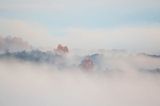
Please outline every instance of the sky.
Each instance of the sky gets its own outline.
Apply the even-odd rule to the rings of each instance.
[[[160,1],[158,0],[101,0],[0,0],[0,36],[17,36],[22,38],[30,43],[36,47],[51,48],[55,47],[57,44],[61,43],[67,45],[71,48],[90,49],[122,49],[130,51],[156,53],[160,53]]]

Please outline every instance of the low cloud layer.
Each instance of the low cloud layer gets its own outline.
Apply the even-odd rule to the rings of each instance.
[[[92,50],[88,51],[82,50],[70,50],[70,47],[66,47],[68,52],[59,51],[59,48],[48,51],[43,50],[39,49],[33,49],[28,52],[25,45],[22,52],[18,50],[13,52],[5,51],[0,54],[0,105],[3,106],[108,106],[106,105],[113,106],[159,106],[160,104],[159,100],[160,96],[160,55],[151,55],[143,53],[131,53],[121,50]],[[11,41],[15,38],[10,38],[9,42],[17,44],[17,40]],[[20,40],[22,46],[23,44],[22,40]],[[14,48],[20,47],[15,45]],[[64,49],[62,45],[62,50]],[[12,47],[11,45],[8,47]]]
[[[125,68],[125,72],[121,73],[117,72],[113,74],[109,73],[97,74],[99,73],[90,73],[74,69],[70,70],[61,71],[56,69],[50,65],[40,65],[20,62],[13,60],[11,61],[0,61],[0,79],[1,77],[0,84],[0,104],[3,106],[45,106],[54,106],[52,105],[61,106],[98,106],[96,105],[104,106],[108,105],[113,106],[136,106],[134,105],[143,106],[159,106],[160,104],[159,100],[160,96],[160,91],[159,93],[160,85],[159,73],[154,74],[150,73],[149,74],[141,73],[134,73],[131,71],[138,71],[129,67],[127,67],[121,64],[121,69]],[[8,68],[8,63],[10,65]]]
[[[64,46],[65,48],[64,50],[63,45],[56,46],[58,47],[51,50],[46,51],[44,50],[32,48],[28,43],[17,37],[7,37],[5,38],[1,37],[0,42],[1,43],[0,48],[1,52],[0,56],[0,60],[15,60],[25,62],[29,62],[39,64],[45,64],[54,66],[56,68],[64,70],[69,69],[76,69],[74,68],[81,69],[88,69],[88,68],[96,71],[99,70],[103,72],[114,71],[118,71],[122,72],[127,70],[130,69],[136,72],[139,71],[143,72],[143,70],[148,71],[159,72],[160,66],[160,55],[151,55],[143,53],[130,53],[126,51],[120,50],[107,50],[103,49],[97,50],[88,50],[86,51],[82,49],[76,50],[72,50],[66,46]],[[67,49],[67,52],[63,51]]]

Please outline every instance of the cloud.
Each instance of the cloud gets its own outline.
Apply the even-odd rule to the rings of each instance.
[[[21,38],[25,40],[26,41],[27,41],[32,45],[36,47],[47,47],[48,45],[50,46],[54,44],[54,40],[55,40],[57,39],[53,39],[53,38],[50,34],[49,30],[45,27],[41,25],[34,23],[18,20],[1,19],[0,20],[0,31],[1,31],[0,35],[3,36],[14,36],[12,37],[16,36]]]
[[[45,2],[41,1],[43,2],[38,1],[30,2],[26,1],[24,2],[20,2],[14,1],[16,2],[2,2],[0,5],[0,10],[4,11],[8,11],[21,12],[39,12],[37,11],[41,12],[39,11],[50,12],[55,12],[63,10],[63,5],[58,3],[50,2]]]
[[[126,71],[123,73],[117,73],[113,74],[105,73],[101,74],[95,73],[88,73],[80,72],[74,69],[72,70],[67,70],[63,71],[57,70],[51,65],[41,65],[19,62],[14,60],[10,61],[7,60],[3,61],[0,60],[0,79],[1,77],[0,84],[0,103],[4,106],[20,106],[18,105],[25,106],[49,106],[53,105],[60,106],[104,106],[108,105],[113,106],[133,106],[137,105],[144,106],[149,106],[153,105],[155,106],[159,106],[160,102],[159,103],[160,94],[159,90],[160,88],[159,84],[160,80],[159,74],[156,73],[155,75],[151,74],[139,73],[133,73],[130,71],[137,71],[136,67],[129,67],[127,59],[122,59],[120,62],[118,56],[116,59],[115,56],[113,61],[112,59],[112,64],[114,68],[120,63],[121,69]],[[135,59],[141,60],[146,59],[146,57],[140,56]],[[126,64],[121,64],[125,61]],[[134,59],[129,57],[128,59]],[[118,63],[115,66],[114,63]],[[142,63],[141,61],[138,63]],[[141,57],[141,59],[138,58]]]
[[[71,11],[75,11],[73,10],[79,11],[84,10],[85,13],[85,10],[92,10],[97,11],[95,10],[108,11],[120,11],[121,9],[121,13],[123,9],[123,11],[134,10],[138,11],[148,9],[156,9],[154,8],[158,9],[160,5],[160,2],[157,0],[140,0],[142,1],[136,0],[80,0],[76,1],[72,0],[67,0],[69,1],[62,0],[62,2],[60,3],[64,4],[64,7],[67,11],[67,9]]]
[[[86,52],[84,49],[79,52],[70,51],[70,52],[66,54],[58,53],[55,51],[51,50],[46,52],[38,49],[34,50],[26,51],[26,48],[21,48],[21,50],[17,51],[16,50],[14,44],[13,47],[10,45],[11,50],[0,54],[0,62],[1,60],[20,61],[25,63],[29,63],[41,65],[45,64],[53,67],[60,70],[70,70],[74,69],[84,71],[91,72],[95,72],[100,73],[98,72],[103,72],[107,73],[108,72],[112,73],[116,72],[123,73],[128,73],[132,72],[132,74],[143,72],[152,72],[159,73],[160,59],[160,55],[151,55],[139,53],[129,53],[125,51],[113,50],[102,50],[104,51],[98,50],[90,51]],[[6,43],[12,44],[11,43],[13,42],[11,40]],[[19,47],[19,43],[15,46]],[[4,46],[5,49],[5,45],[1,45]]]
[[[101,55],[94,55],[95,51],[94,52],[84,53],[84,51],[78,52],[67,57],[67,55],[65,59],[60,57],[56,59],[56,55],[54,55],[54,52],[44,52],[37,50],[38,51],[8,53],[0,55],[0,103],[4,106],[15,106],[19,105],[26,106],[49,106],[53,105],[60,106],[104,106],[108,105],[113,106],[133,106],[137,105],[146,106],[154,105],[155,106],[159,106],[160,102],[159,101],[160,96],[159,92],[160,86],[159,87],[160,77],[160,60],[159,56],[155,56],[143,54],[130,54],[126,52],[122,51],[105,51],[101,52]],[[95,66],[100,64],[102,68],[97,68],[97,69],[88,71],[77,68],[82,60],[87,55],[91,54],[92,59],[95,59]],[[60,64],[56,64],[56,60],[60,59]],[[62,67],[60,71],[58,65]],[[68,65],[66,68],[64,64]],[[101,51],[96,51],[98,53]],[[96,58],[98,61],[97,63]],[[12,40],[9,41],[12,42]]]
[[[22,38],[32,44],[33,46],[53,49],[56,45],[60,43],[66,45],[67,45],[71,48],[95,49],[123,49],[127,50],[143,52],[143,51],[148,52],[153,52],[157,53],[159,50],[160,46],[160,28],[158,25],[150,26],[123,26],[115,28],[93,28],[93,29],[77,27],[67,27],[63,29],[54,29],[50,30],[46,27],[40,24],[33,23],[25,21],[17,20],[13,20],[1,19],[0,22],[0,27],[1,31],[0,34],[3,36],[9,35],[13,36],[17,36]],[[57,31],[58,31],[64,34],[60,36],[59,36],[53,33]]]
[[[9,11],[17,11],[21,12],[25,11],[31,12],[31,10],[34,11],[39,12],[43,11],[47,12],[47,11],[51,12],[55,12],[59,11],[68,12],[72,11],[72,12],[76,10],[76,11],[80,11],[86,9],[106,9],[104,10],[112,9],[116,9],[116,10],[120,8],[124,10],[127,9],[137,9],[159,8],[160,4],[160,2],[157,0],[140,0],[142,1],[136,0],[116,0],[80,0],[77,1],[73,0],[53,0],[55,1],[47,0],[44,1],[40,0],[24,0],[23,2],[18,0],[8,0],[5,2],[6,1],[1,1],[0,6],[0,10]]]
[[[5,37],[5,38],[0,36],[0,52],[7,52],[5,51],[9,52],[13,52],[26,50],[27,51],[32,49],[32,46],[27,43],[28,42],[22,41],[24,40],[18,37]]]
[[[66,35],[63,39],[65,40],[63,41],[67,43],[70,45],[74,45],[75,47],[84,48],[92,48],[96,49],[101,48],[107,48],[111,49],[113,48],[118,49],[135,50],[154,51],[158,50],[159,48],[160,36],[159,38],[160,30],[159,32],[160,28],[159,26],[148,27],[147,26],[143,27],[121,27],[113,29],[109,28],[95,29],[74,28],[70,28],[66,30]]]

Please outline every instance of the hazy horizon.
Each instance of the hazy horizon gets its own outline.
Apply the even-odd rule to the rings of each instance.
[[[139,1],[137,0],[91,0],[76,0],[78,1],[70,0],[21,0],[0,0],[0,36],[16,36],[20,37],[32,45],[36,47],[49,48],[55,47],[59,43],[69,46],[70,48],[93,49],[121,49],[136,52],[160,53],[160,14],[160,2],[156,0]]]
[[[160,106],[160,0],[0,0],[0,106]]]

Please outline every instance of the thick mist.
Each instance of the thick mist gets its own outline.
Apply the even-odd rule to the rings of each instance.
[[[122,53],[115,54],[113,53],[107,53],[104,57],[103,65],[106,67],[105,71],[101,71],[100,68],[97,68],[92,71],[88,71],[73,67],[71,68],[59,69],[54,65],[46,63],[39,63],[28,61],[24,61],[13,58],[5,59],[0,59],[0,105],[3,106],[160,106],[160,75],[159,71],[160,63],[160,59],[144,55],[130,55]],[[76,63],[75,59],[70,59],[70,63],[75,62]]]
[[[129,53],[125,51],[121,50],[93,50],[89,51],[83,50],[71,50],[66,46],[58,45],[56,49],[51,50],[47,51],[33,48],[28,43],[24,41],[20,38],[14,37],[9,37],[5,38],[0,36],[0,102],[0,106],[160,106],[160,55],[152,55],[141,53]]]

